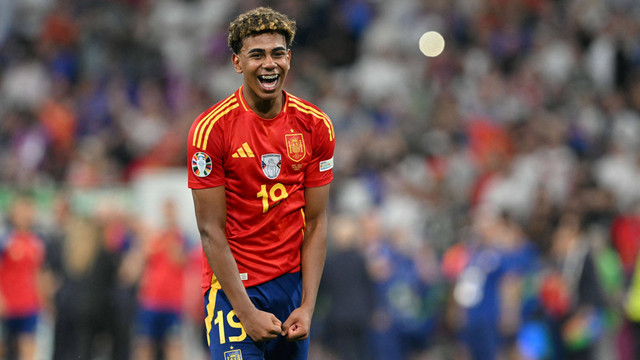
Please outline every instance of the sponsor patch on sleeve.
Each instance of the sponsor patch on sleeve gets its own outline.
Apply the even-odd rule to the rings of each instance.
[[[329,170],[333,168],[334,166],[334,161],[333,157],[327,160],[321,161],[320,160],[319,169],[321,172]]]

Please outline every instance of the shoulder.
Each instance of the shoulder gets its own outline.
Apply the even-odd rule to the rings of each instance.
[[[333,125],[329,116],[318,107],[312,103],[308,101],[288,93],[286,93],[287,97],[286,106],[287,106],[287,110],[299,117],[304,119],[305,122],[312,127],[319,127],[328,130],[330,134],[334,134]],[[329,136],[333,139],[334,135]]]
[[[287,110],[299,113],[304,114],[313,118],[317,118],[323,120],[329,120],[329,116],[325,113],[318,107],[312,103],[306,100],[288,93],[286,93],[287,100],[286,101]]]
[[[243,107],[243,101],[240,97],[238,91],[237,91],[212,106],[198,115],[194,121],[191,128],[191,133],[205,127],[210,126],[225,118],[231,118],[238,114],[238,109]]]
[[[239,90],[224,99],[220,101],[203,112],[195,119],[190,128],[188,143],[198,148],[202,148],[209,140],[211,134],[216,132],[213,129],[218,127],[231,119],[235,118],[244,112],[244,105],[243,101],[239,95]]]

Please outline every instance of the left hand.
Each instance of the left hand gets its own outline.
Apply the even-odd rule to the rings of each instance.
[[[305,340],[309,335],[310,326],[311,320],[311,314],[307,311],[302,308],[296,308],[290,315],[287,319],[282,326],[282,336],[285,336],[287,340],[292,341]]]

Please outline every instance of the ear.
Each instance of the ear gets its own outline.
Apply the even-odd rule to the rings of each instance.
[[[234,53],[233,55],[232,53],[232,62],[236,72],[240,75],[243,71],[240,61],[240,59],[238,55]]]

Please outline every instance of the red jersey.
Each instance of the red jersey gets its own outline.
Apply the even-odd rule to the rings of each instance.
[[[148,256],[142,278],[140,292],[140,303],[148,309],[161,310],[181,311],[183,303],[183,297],[184,279],[186,267],[186,258],[182,259],[176,259],[175,249],[185,248],[186,244],[184,237],[177,231],[168,230],[161,233],[153,239],[151,241],[152,252]]]
[[[0,289],[5,308],[5,315],[10,317],[30,315],[38,312],[40,308],[39,295],[37,285],[37,279],[39,271],[44,260],[44,247],[39,237],[30,232],[13,232],[0,241]]]
[[[333,179],[334,129],[328,116],[308,102],[284,92],[285,101],[282,111],[274,119],[264,119],[255,114],[246,104],[240,87],[235,93],[212,107],[195,119],[190,131],[188,141],[188,184],[191,189],[198,189],[225,186],[227,217],[225,233],[245,287],[261,284],[284,274],[300,270],[300,252],[305,224],[304,213],[304,188],[327,185]],[[220,287],[206,260],[203,272],[203,290]]]

